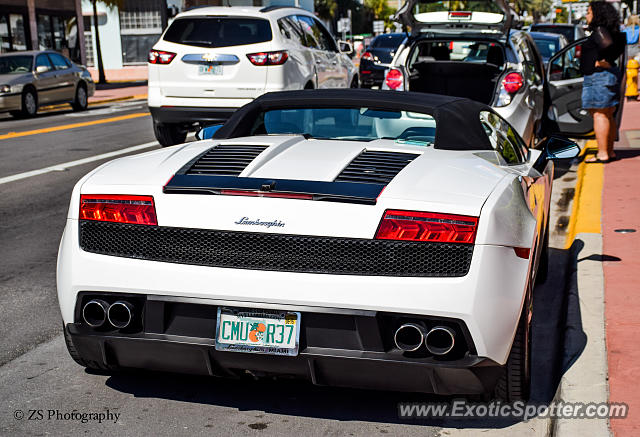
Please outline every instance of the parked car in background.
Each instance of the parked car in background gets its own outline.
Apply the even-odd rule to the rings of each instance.
[[[401,90],[441,94],[468,98],[490,105],[515,128],[528,145],[533,145],[538,134],[544,113],[545,99],[544,86],[545,80],[544,65],[535,44],[528,33],[512,29],[514,15],[505,0],[455,1],[457,10],[449,10],[450,2],[430,0],[410,0],[397,12],[396,19],[413,31],[397,51],[386,74],[383,89]]]
[[[364,88],[370,88],[374,86],[380,87],[384,79],[384,74],[396,51],[408,35],[404,33],[390,33],[380,35],[374,38],[361,57],[359,66],[360,82],[360,86]]]
[[[358,87],[358,72],[348,55],[351,51],[350,44],[343,43],[339,46],[321,22],[310,12],[297,8],[278,6],[263,7],[203,7],[179,14],[149,53],[149,74],[148,103],[153,120],[154,132],[161,145],[168,146],[183,142],[189,129],[195,125],[225,121],[238,108],[267,92],[316,88],[339,88]]]
[[[545,65],[549,62],[550,58],[563,48],[568,45],[568,42],[564,35],[560,34],[543,32],[532,32],[529,33],[533,39],[544,61]]]
[[[70,103],[75,111],[87,109],[88,97],[94,95],[95,85],[88,70],[83,66],[74,63],[66,57],[55,51],[46,51],[29,51],[5,53],[0,55],[0,112],[8,112],[15,117],[32,117],[37,113],[38,107],[46,104],[63,103]]]
[[[582,24],[551,23],[536,23],[531,25],[529,31],[532,32],[540,32],[560,34],[564,36],[570,44],[586,36]]]

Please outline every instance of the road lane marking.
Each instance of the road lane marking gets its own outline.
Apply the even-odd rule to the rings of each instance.
[[[129,153],[149,148],[158,145],[158,141],[154,141],[142,144],[115,151],[89,157],[77,160],[51,166],[40,169],[17,174],[10,176],[0,178],[0,185],[3,184],[16,181],[43,174],[56,171],[62,171],[66,169],[84,164],[109,158]]]
[[[6,134],[0,135],[0,140],[8,139],[26,136],[46,133],[77,128],[82,127],[106,123],[116,122],[136,118],[149,116],[150,112],[145,112],[141,113],[136,113],[130,114],[109,118],[85,122],[76,123],[33,130],[20,132],[10,132]]]

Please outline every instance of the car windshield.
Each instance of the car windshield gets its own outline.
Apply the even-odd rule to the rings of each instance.
[[[371,45],[371,47],[376,48],[386,48],[390,49],[397,48],[402,42],[405,36],[403,35],[399,35],[387,36],[383,35],[375,38],[375,39]]]
[[[504,12],[496,2],[492,0],[448,0],[443,1],[425,0],[420,0],[415,4],[414,17],[418,22],[445,21],[452,19],[475,22],[500,23],[504,16]]]
[[[33,56],[25,55],[13,55],[9,56],[0,56],[0,74],[19,74],[29,72],[32,70]]]
[[[559,49],[557,41],[549,39],[541,39],[533,38],[542,56],[545,61],[549,60]]]
[[[435,120],[431,115],[415,112],[379,110],[368,108],[303,108],[299,109],[281,109],[265,111],[258,116],[250,135],[275,135],[292,134],[303,135],[308,138],[355,141],[370,141],[378,139],[391,139],[399,142],[427,146],[434,142],[436,125]]]
[[[201,47],[225,47],[252,44],[270,41],[272,37],[271,27],[268,20],[253,18],[215,17],[199,17],[197,18],[181,18],[174,21],[165,34],[163,39],[170,42]]]

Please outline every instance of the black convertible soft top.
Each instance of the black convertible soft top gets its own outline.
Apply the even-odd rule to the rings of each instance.
[[[214,138],[219,139],[235,138],[250,135],[250,131],[260,113],[275,109],[312,108],[342,108],[363,107],[380,110],[426,113],[434,117],[436,125],[434,148],[448,150],[494,150],[480,120],[480,111],[494,111],[488,106],[470,99],[423,93],[360,89],[328,89],[326,90],[310,90],[267,93],[237,110],[225,124],[215,133]]]

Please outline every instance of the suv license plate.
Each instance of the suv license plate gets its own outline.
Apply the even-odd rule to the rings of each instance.
[[[222,66],[220,65],[198,65],[199,69],[198,71],[199,75],[222,75]]]
[[[250,309],[218,307],[215,350],[278,355],[287,355],[294,356],[298,354],[300,326],[300,312],[273,310]]]

